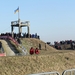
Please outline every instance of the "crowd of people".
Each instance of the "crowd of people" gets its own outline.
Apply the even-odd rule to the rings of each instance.
[[[23,33],[14,33],[13,37],[14,36],[13,38],[18,38],[16,37],[21,38],[29,38],[27,37],[33,38],[40,39],[40,36],[36,34],[38,33],[33,34]],[[11,36],[12,38],[12,34],[10,33],[1,33],[1,36]]]
[[[21,43],[20,38],[28,38],[28,34],[24,33],[22,34],[18,34],[14,33],[14,39],[17,39],[17,41],[20,45]],[[35,54],[39,54],[40,53],[39,50],[42,50],[41,44],[40,42],[38,46],[39,48],[34,49],[32,46],[30,49],[30,53],[31,55]],[[31,34],[29,35],[31,39],[32,38],[40,39],[40,38],[37,34],[36,32],[35,34]],[[11,36],[12,38],[12,34],[10,33],[1,33],[0,37],[1,36]],[[45,51],[46,49],[46,42],[45,44]]]
[[[71,49],[75,49],[75,41],[71,40],[66,40],[64,41],[56,42],[55,40],[54,44],[54,47],[57,49],[62,49],[61,46],[64,45],[70,45],[71,47]]]

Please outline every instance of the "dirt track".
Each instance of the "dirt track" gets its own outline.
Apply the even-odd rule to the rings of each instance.
[[[11,50],[8,44],[5,40],[0,40],[2,42],[2,46],[3,46],[5,53],[6,51],[6,56],[14,56],[16,54],[12,51],[14,50]]]

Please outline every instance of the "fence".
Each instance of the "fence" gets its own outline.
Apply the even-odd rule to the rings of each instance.
[[[33,74],[27,74],[30,75],[60,75],[60,73],[55,71],[56,72],[46,72]],[[70,70],[66,70],[62,72],[62,75],[75,75],[75,69],[68,69]]]
[[[31,75],[61,75],[57,72],[43,72],[45,73],[41,73],[33,74],[28,74]]]
[[[71,69],[63,71],[62,75],[75,75],[75,69]]]

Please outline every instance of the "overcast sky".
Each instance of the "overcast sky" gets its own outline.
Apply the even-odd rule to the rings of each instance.
[[[0,33],[11,32],[11,21],[14,21],[18,19],[18,13],[14,14],[14,9],[15,11],[18,7],[19,5],[20,11],[20,19],[24,21],[25,20],[31,21],[30,22],[30,33],[33,34],[38,33],[36,34],[40,35],[40,39],[44,41],[45,42],[49,41],[53,43],[54,41],[67,40],[71,40],[69,39],[75,40],[75,0],[0,0]],[[22,31],[23,33],[26,32],[27,32],[27,28],[25,26]],[[18,32],[18,28],[14,28],[14,32],[18,33],[16,32]]]

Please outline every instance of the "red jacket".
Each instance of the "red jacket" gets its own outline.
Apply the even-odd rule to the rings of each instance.
[[[34,49],[32,48],[31,47],[30,52],[31,55],[34,54]]]
[[[39,54],[39,51],[36,47],[35,52],[35,54]]]

